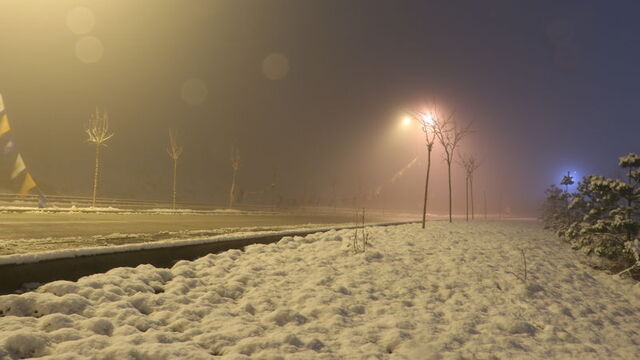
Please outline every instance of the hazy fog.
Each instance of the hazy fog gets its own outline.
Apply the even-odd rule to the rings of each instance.
[[[92,185],[94,149],[86,140],[85,125],[96,107],[108,111],[114,136],[104,153],[100,197],[170,198],[172,164],[166,152],[169,128],[174,128],[184,149],[178,169],[178,199],[225,204],[231,179],[230,148],[236,142],[243,158],[238,180],[250,202],[264,201],[258,193],[271,185],[274,165],[278,170],[278,188],[284,199],[322,198],[321,205],[330,203],[333,181],[341,205],[350,207],[353,196],[382,192],[366,201],[366,206],[420,210],[426,162],[423,136],[417,125],[402,127],[403,113],[430,101],[455,112],[460,123],[473,122],[474,133],[462,142],[461,151],[475,154],[484,161],[476,176],[476,212],[482,213],[484,192],[491,213],[500,207],[527,214],[534,212],[546,187],[570,170],[581,176],[591,172],[614,174],[618,156],[640,149],[640,123],[637,112],[640,90],[638,2],[631,1],[466,1],[149,1],[33,1],[5,0],[0,3],[0,89],[19,148],[31,173],[46,193],[89,195]],[[436,144],[432,177],[430,211],[446,211],[445,168]],[[464,178],[458,165],[454,173],[454,211],[464,212]],[[415,164],[391,182],[394,175],[417,157]]]

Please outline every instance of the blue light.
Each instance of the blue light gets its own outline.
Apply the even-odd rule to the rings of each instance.
[[[563,189],[569,188],[568,189],[569,192],[576,191],[578,183],[582,180],[582,173],[577,170],[566,170],[566,167],[565,170],[559,170],[554,178],[554,184],[559,187]],[[567,175],[568,172],[571,177],[575,183],[566,187],[564,185],[560,185],[561,180]]]

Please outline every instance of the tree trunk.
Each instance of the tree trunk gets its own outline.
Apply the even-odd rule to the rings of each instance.
[[[237,170],[234,169],[232,178],[232,182],[229,197],[229,208],[230,210],[233,206],[233,199],[235,191],[235,186],[236,174]]]
[[[465,181],[465,191],[466,209],[466,220],[468,223],[469,219],[469,185],[470,181],[469,180],[469,176],[466,176]]]
[[[337,205],[336,192],[336,188],[335,184],[332,184],[332,197],[333,207],[334,213],[337,212]]]
[[[471,219],[473,220],[475,219],[474,214],[474,204],[473,185],[473,177],[471,176],[469,180],[470,190],[470,194],[471,212]]]
[[[93,188],[92,203],[92,207],[95,207],[98,183],[99,171],[99,154],[100,144],[96,144],[96,155],[95,159],[94,178]]]
[[[487,220],[487,206],[486,191],[483,191],[484,207],[484,219]]]
[[[452,223],[452,188],[451,169],[451,159],[447,159],[448,173],[448,179],[449,199],[449,222]]]
[[[176,208],[176,196],[177,172],[177,159],[174,159],[173,174],[173,187],[172,206],[173,210],[177,209]]]
[[[422,223],[422,227],[424,230],[426,223],[426,213],[428,196],[429,178],[430,174],[431,152],[432,150],[429,146],[428,151],[427,172],[426,177],[425,188],[424,197],[423,214]]]
[[[275,207],[275,185],[272,184],[271,187],[271,202],[270,200],[271,205],[270,208],[272,213],[274,211]]]
[[[502,193],[502,186],[501,187],[500,185],[499,197],[498,204],[499,202],[498,216],[501,221],[502,219],[502,215],[503,205],[502,198],[503,200]],[[501,186],[502,184],[502,182],[501,181]]]

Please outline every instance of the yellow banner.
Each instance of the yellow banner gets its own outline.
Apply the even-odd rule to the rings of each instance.
[[[23,183],[20,192],[21,195],[25,195],[29,193],[30,190],[36,187],[35,181],[33,179],[29,173],[27,173],[23,181]]]
[[[5,113],[0,120],[0,137],[11,130],[10,127],[7,115]]]
[[[20,154],[19,153],[16,159],[13,171],[11,175],[11,179],[14,179],[20,175],[26,168],[26,167],[22,158]]]

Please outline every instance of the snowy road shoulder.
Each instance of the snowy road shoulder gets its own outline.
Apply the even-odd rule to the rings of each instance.
[[[133,268],[117,268],[106,273],[85,277],[76,282],[57,281],[28,294],[0,296],[0,358],[94,359],[208,359],[220,357],[227,359],[272,359],[280,357],[296,359],[390,358],[397,359],[475,358],[480,359],[627,359],[640,357],[640,287],[636,283],[607,275],[581,264],[580,257],[532,222],[455,223],[429,222],[426,232],[417,225],[369,228],[370,246],[364,254],[351,251],[353,230],[332,231],[300,237],[285,237],[276,244],[248,246],[245,252],[235,250],[175,264],[170,270],[144,265]],[[524,274],[521,250],[525,251],[527,262],[527,282],[520,281]]]
[[[205,244],[224,241],[242,240],[267,236],[286,236],[301,232],[326,231],[337,228],[353,226],[349,224],[306,224],[295,226],[275,226],[268,230],[264,227],[244,228],[227,228],[205,231],[192,231],[168,232],[156,234],[126,234],[116,233],[105,235],[94,236],[89,240],[81,238],[62,239],[62,241],[79,243],[77,245],[92,243],[93,239],[105,240],[112,239],[120,240],[126,243],[120,245],[86,246],[72,248],[6,255],[0,255],[0,265],[34,263],[49,260],[118,253],[155,249],[179,247]],[[20,239],[13,242],[23,241],[25,248],[29,246],[29,239]],[[170,237],[157,241],[151,241],[147,238],[159,238],[166,235]],[[48,239],[38,239],[38,241],[53,241]]]

